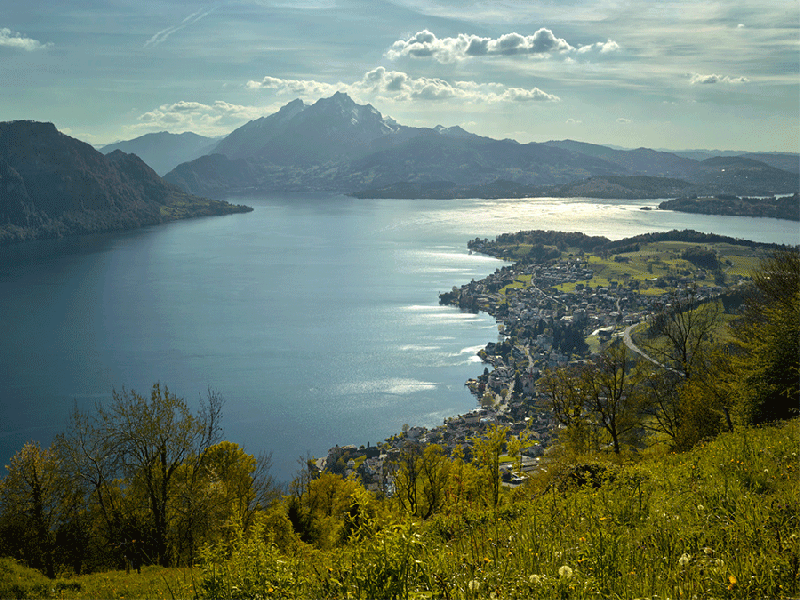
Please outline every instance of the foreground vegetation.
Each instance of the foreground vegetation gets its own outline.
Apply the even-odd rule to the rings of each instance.
[[[561,462],[523,488],[503,491],[496,509],[476,499],[449,504],[431,520],[415,520],[387,500],[381,502],[353,483],[338,479],[327,544],[303,543],[286,525],[286,505],[280,506],[246,531],[236,522],[226,522],[230,540],[207,548],[192,571],[147,567],[140,575],[115,572],[51,579],[6,560],[0,564],[0,596],[58,598],[189,597],[226,598],[490,598],[792,598],[799,593],[800,530],[797,480],[800,423],[796,419],[783,425],[734,431],[684,454],[668,454],[628,464],[592,460],[580,470]]]
[[[222,399],[213,390],[197,413],[157,383],[148,398],[124,389],[91,413],[74,412],[68,429],[48,449],[29,442],[10,461],[0,487],[0,558],[0,597],[111,598],[136,597],[213,598],[791,598],[800,595],[800,498],[798,488],[800,346],[800,254],[784,250],[763,261],[737,319],[720,321],[715,303],[677,303],[651,319],[644,341],[658,365],[632,356],[623,344],[611,342],[595,359],[544,373],[538,384],[547,403],[531,409],[550,412],[559,425],[557,440],[523,486],[503,487],[499,465],[512,461],[520,470],[522,449],[532,441],[524,430],[510,437],[508,427],[486,426],[474,436],[468,450],[445,454],[442,446],[409,443],[388,462],[386,494],[369,492],[355,479],[316,471],[307,460],[288,489],[278,490],[269,476],[269,457],[254,457],[221,438]]]

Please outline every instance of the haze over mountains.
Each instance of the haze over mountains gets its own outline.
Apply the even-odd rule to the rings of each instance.
[[[143,160],[161,177],[181,163],[186,162],[212,152],[215,148],[220,139],[198,135],[191,132],[186,132],[179,134],[174,134],[163,131],[156,133],[150,133],[131,140],[117,142],[100,147],[99,150],[104,154],[109,154],[116,150],[135,154]]]
[[[416,128],[404,126],[384,116],[370,105],[358,105],[347,95],[340,92],[309,105],[295,99],[273,114],[247,123],[222,139],[210,153],[179,165],[165,175],[165,179],[194,194],[215,197],[269,191],[332,191],[364,196],[397,197],[429,197],[571,195],[650,198],[694,194],[764,195],[797,191],[799,166],[797,154],[763,153],[705,158],[703,151],[675,153],[647,149],[623,150],[569,140],[523,144],[508,139],[498,140],[472,134],[459,127]]]

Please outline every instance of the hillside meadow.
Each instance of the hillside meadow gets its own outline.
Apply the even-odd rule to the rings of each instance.
[[[428,521],[412,519],[389,500],[377,500],[352,481],[349,509],[327,523],[336,542],[328,547],[306,543],[274,524],[286,518],[285,509],[277,508],[246,535],[235,523],[223,524],[233,532],[226,543],[207,548],[192,568],[145,567],[141,573],[118,571],[49,579],[6,558],[0,565],[0,596],[7,598],[588,598],[793,598],[800,594],[800,506],[797,483],[800,422],[796,419],[779,425],[737,429],[685,453],[664,453],[635,462],[590,460],[583,471],[555,462],[520,489],[503,489],[496,509],[479,502],[453,502]]]

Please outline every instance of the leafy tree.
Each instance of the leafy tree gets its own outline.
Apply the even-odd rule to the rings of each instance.
[[[509,427],[501,427],[494,423],[488,430],[484,436],[473,438],[474,452],[475,457],[481,466],[487,485],[489,505],[493,508],[497,508],[499,501],[499,495],[501,482],[499,469],[500,457],[505,446],[509,431]]]
[[[7,474],[0,484],[0,524],[5,551],[25,561],[32,567],[43,570],[48,577],[55,577],[56,533],[60,525],[66,524],[76,508],[69,481],[63,477],[57,454],[52,448],[42,449],[38,443],[28,442],[12,457],[7,467]]]
[[[170,518],[175,538],[176,552],[187,564],[192,564],[198,548],[219,538],[226,528],[247,531],[255,524],[257,512],[268,507],[278,497],[276,485],[269,474],[271,459],[270,455],[262,455],[257,458],[245,452],[237,444],[223,440],[181,465],[176,473],[176,498]]]
[[[800,309],[800,251],[793,249],[777,252],[764,260],[752,279],[753,287],[745,302],[744,315],[733,327],[737,352],[734,357],[743,393],[743,410],[747,420],[757,423],[790,418],[800,414]]]
[[[413,515],[417,515],[418,507],[418,497],[420,473],[420,464],[422,456],[422,449],[420,445],[414,442],[406,442],[403,447],[394,465],[394,483],[395,495],[402,509]]]
[[[451,465],[450,461],[444,454],[444,450],[439,444],[429,444],[424,450],[418,465],[419,477],[421,485],[421,505],[420,516],[426,519],[438,512],[443,508],[446,499],[445,492]]]

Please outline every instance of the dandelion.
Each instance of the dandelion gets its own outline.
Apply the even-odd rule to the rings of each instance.
[[[683,567],[687,566],[691,560],[691,556],[686,553],[683,553],[679,559],[678,561],[680,566]]]
[[[571,578],[573,574],[573,569],[566,565],[564,565],[559,568],[558,572],[560,577],[567,578]]]
[[[536,574],[532,574],[529,578],[529,583],[532,585],[537,585],[539,584],[541,580],[540,576]]]
[[[733,575],[729,575],[728,578],[729,583],[728,588],[729,591],[732,590],[735,585],[736,585],[737,581],[736,577]]]

